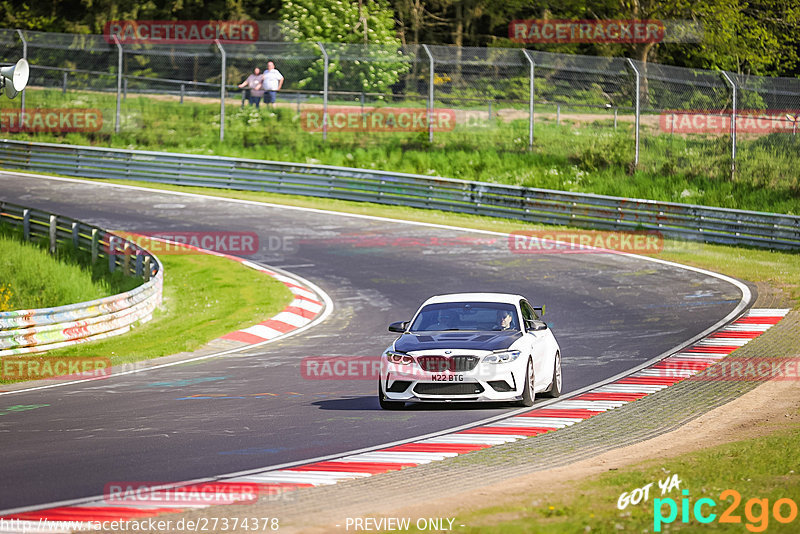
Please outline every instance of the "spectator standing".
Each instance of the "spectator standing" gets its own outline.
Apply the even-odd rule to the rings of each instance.
[[[250,91],[249,100],[251,104],[258,108],[260,104],[261,99],[264,95],[264,89],[263,85],[264,79],[264,75],[257,66],[251,75],[243,82],[238,87],[240,88],[249,87]]]
[[[274,62],[269,61],[267,65],[267,70],[263,75],[263,84],[266,94],[265,103],[274,106],[276,99],[277,92],[282,88],[284,81],[284,76],[275,67]]]

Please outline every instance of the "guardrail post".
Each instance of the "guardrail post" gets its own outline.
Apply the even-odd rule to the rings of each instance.
[[[30,240],[30,209],[23,209],[23,238],[26,242]]]
[[[49,218],[49,250],[52,255],[56,252],[57,244],[57,215],[51,214]]]
[[[143,276],[143,263],[144,257],[141,250],[136,250],[135,269],[135,273],[137,277]]]
[[[91,263],[95,264],[98,258],[99,248],[99,233],[97,229],[93,228],[91,232]]]
[[[626,58],[628,64],[633,71],[635,76],[635,149],[634,168],[638,167],[640,151],[640,73],[630,58]]]
[[[71,223],[71,231],[73,248],[74,248],[76,252],[79,248],[80,243],[79,236],[79,224],[76,220]]]
[[[435,64],[434,59],[427,45],[425,44],[421,44],[429,59],[429,95],[427,109],[427,114],[429,138],[429,142],[433,143],[433,123],[434,101]]]
[[[124,243],[122,268],[123,275],[127,276],[131,274],[130,265],[130,256],[129,247],[128,243]]]
[[[535,63],[527,50],[523,49],[523,54],[529,63],[530,68],[529,75],[529,150],[532,150],[534,138],[534,116],[535,94],[535,87],[534,83],[535,79]]]
[[[123,48],[116,34],[113,34],[114,43],[115,43],[118,51],[117,74],[117,89],[116,100],[115,123],[114,130],[115,128],[115,133],[119,133],[120,129],[120,113],[121,103],[122,81],[123,59]]]
[[[152,257],[148,256],[144,258],[144,278],[145,282],[149,281],[151,277],[152,273],[151,260],[151,258]]]
[[[108,248],[109,246],[108,255],[108,269],[110,273],[114,272],[116,268],[116,237],[110,235],[108,242]]]
[[[722,76],[730,86],[732,91],[732,111],[730,125],[731,151],[731,179],[735,178],[735,173],[736,169],[735,165],[736,159],[736,139],[737,127],[736,123],[737,115],[737,88],[734,82],[725,71],[721,71]]]
[[[221,71],[220,94],[220,141],[224,141],[225,108],[225,93],[226,71],[226,53],[218,38],[215,43],[221,54]]]
[[[323,68],[324,66],[323,75],[323,121],[322,128],[323,140],[327,140],[328,120],[328,96],[329,87],[328,89],[329,81],[329,56],[322,42],[317,42],[323,55]]]
[[[15,30],[19,36],[23,46],[23,58],[27,60],[27,41],[24,36],[23,32],[19,29]],[[21,90],[21,117],[24,116],[26,107],[26,89]]]

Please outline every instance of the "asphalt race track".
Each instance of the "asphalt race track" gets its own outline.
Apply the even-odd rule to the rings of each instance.
[[[47,405],[24,412],[8,412],[0,417],[0,448],[3,452],[3,482],[0,492],[0,511],[102,494],[105,484],[114,481],[180,481],[262,467],[363,448],[454,427],[515,409],[507,406],[424,405],[394,412],[379,410],[374,380],[308,380],[301,378],[301,359],[311,356],[378,356],[394,337],[385,329],[389,322],[408,319],[422,300],[436,293],[469,291],[497,291],[526,294],[535,304],[547,304],[546,318],[562,347],[565,393],[614,375],[658,355],[708,328],[732,311],[743,295],[736,286],[708,275],[632,257],[610,254],[512,254],[504,237],[323,212],[266,206],[0,173],[0,200],[46,209],[108,228],[132,231],[237,231],[258,233],[262,249],[250,259],[291,271],[312,281],[329,294],[335,305],[333,314],[321,324],[301,334],[239,354],[98,381],[0,396],[0,409],[15,405]]]

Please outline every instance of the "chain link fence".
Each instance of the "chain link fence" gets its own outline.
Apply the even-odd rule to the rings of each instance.
[[[17,101],[0,100],[0,110],[30,110],[44,108],[93,108],[102,114],[102,126],[92,134],[112,136],[121,132],[155,141],[186,135],[241,139],[244,146],[284,142],[302,143],[306,137],[336,144],[383,143],[389,134],[403,143],[471,150],[488,144],[504,150],[553,152],[570,160],[580,155],[583,165],[598,169],[614,165],[667,174],[679,163],[691,172],[695,163],[726,179],[742,173],[800,185],[795,167],[800,109],[800,79],[772,78],[676,67],[619,58],[571,55],[512,48],[478,48],[431,45],[388,46],[356,44],[269,42],[192,44],[119,44],[105,36],[49,33],[1,29],[0,50],[4,66],[26,56],[32,69],[29,85]],[[275,106],[251,106],[239,84],[257,67],[264,69],[271,60],[286,78]]]

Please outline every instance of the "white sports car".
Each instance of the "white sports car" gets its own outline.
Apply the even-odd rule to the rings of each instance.
[[[410,321],[391,323],[389,331],[401,334],[382,355],[378,392],[380,406],[385,409],[401,408],[405,402],[444,401],[514,401],[523,406],[532,406],[536,393],[555,398],[560,395],[562,384],[560,347],[550,329],[539,317],[545,307],[535,308],[521,295],[494,293],[462,293],[434,296],[425,301]]]

